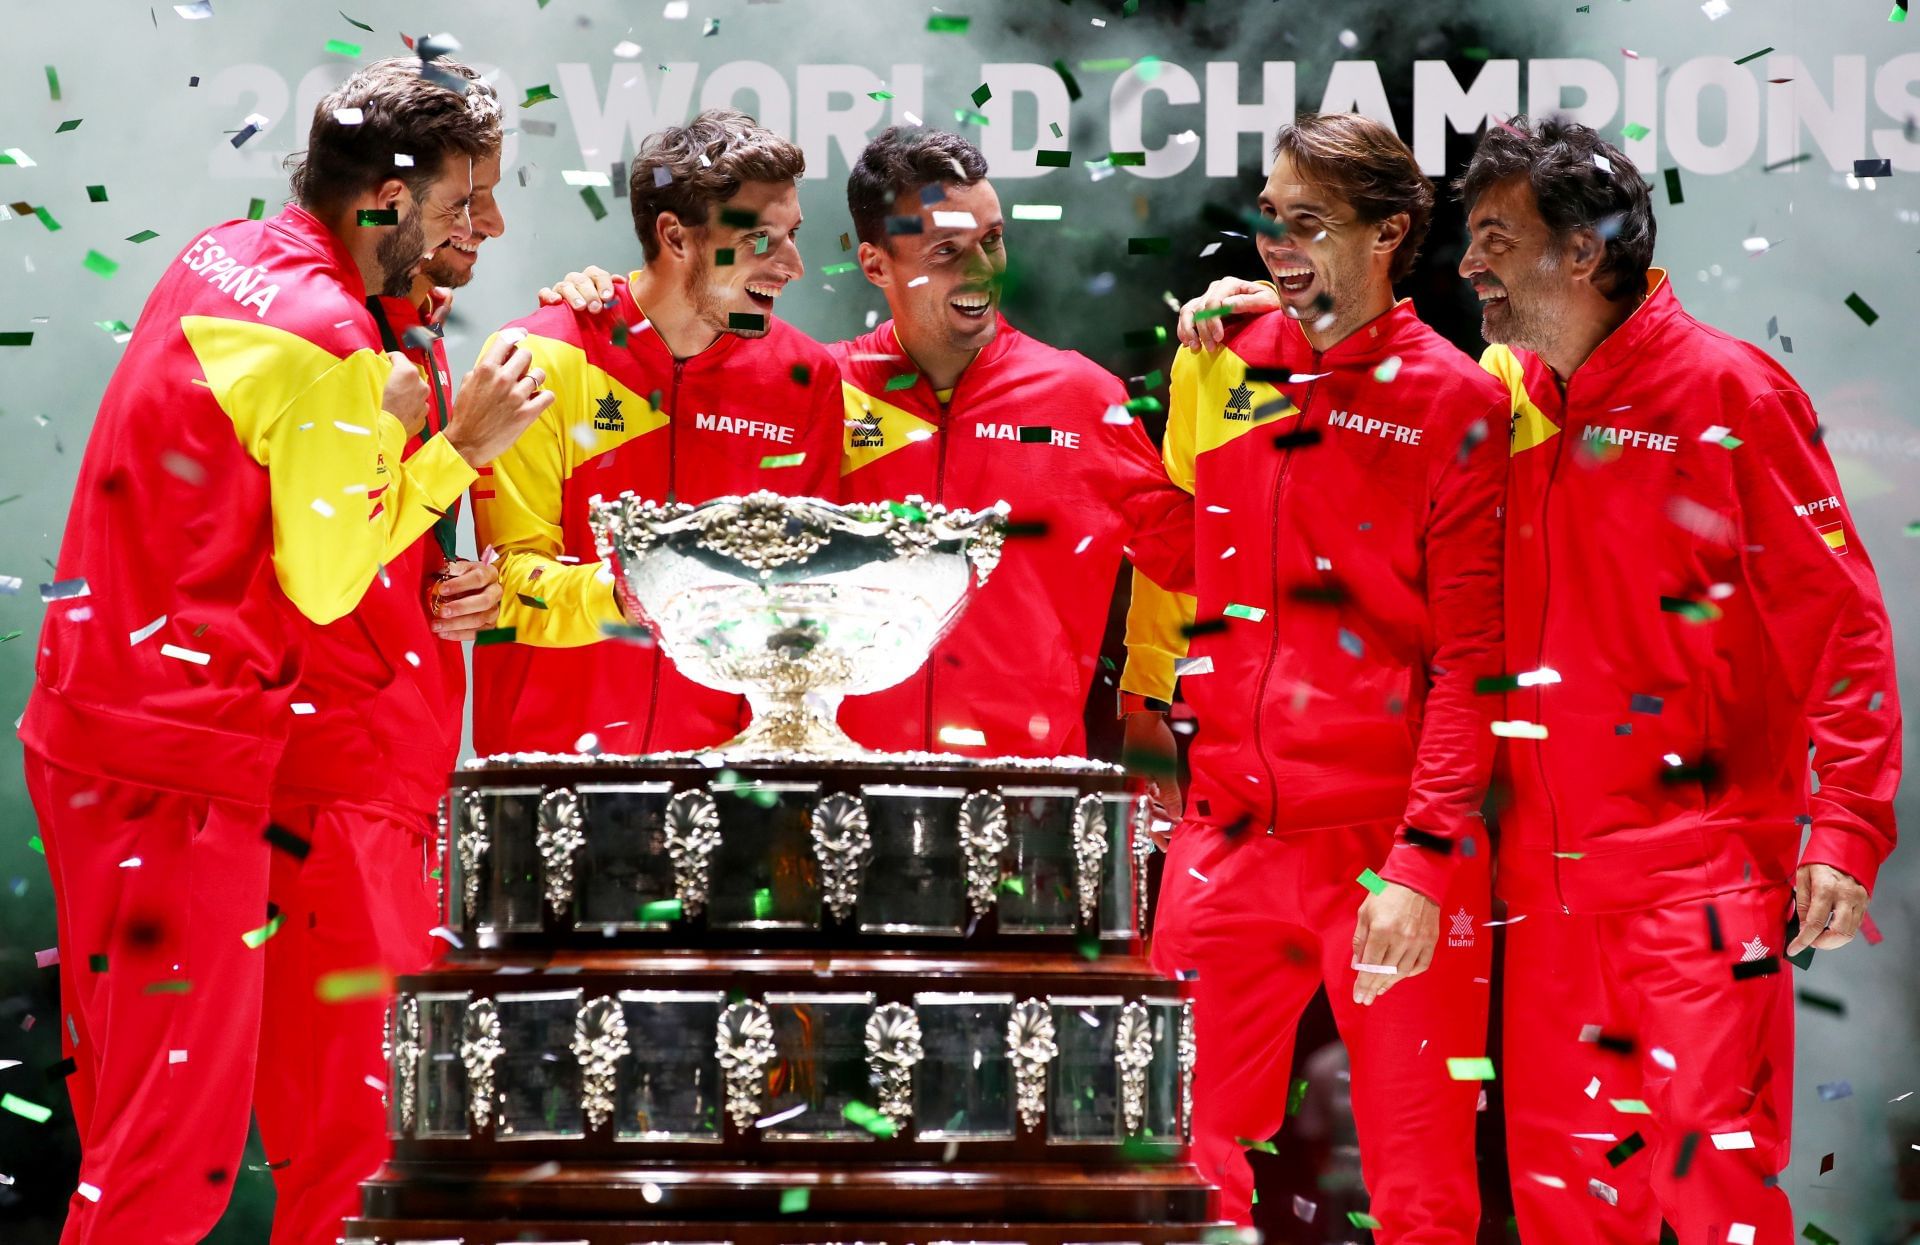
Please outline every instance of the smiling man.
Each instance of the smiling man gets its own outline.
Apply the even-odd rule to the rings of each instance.
[[[1168,481],[1116,378],[1079,354],[1046,345],[1014,328],[998,311],[1008,246],[1002,210],[981,153],[957,134],[894,126],[868,144],[847,182],[862,271],[885,295],[892,318],[862,337],[832,346],[845,375],[844,491],[849,498],[875,500],[915,494],[952,506],[981,509],[1004,499],[1026,534],[1008,542],[1002,564],[921,668],[897,687],[846,701],[839,720],[855,739],[874,748],[955,750],[964,754],[1054,756],[1085,751],[1084,713],[1115,579],[1124,554],[1173,588],[1187,586],[1192,553],[1191,500]]]
[[[796,182],[805,170],[800,149],[737,111],[711,110],[647,138],[634,158],[629,199],[646,266],[609,284],[604,298],[553,304],[504,328],[493,340],[518,339],[545,370],[557,403],[473,490],[478,539],[498,552],[504,600],[499,621],[514,641],[475,649],[474,743],[478,752],[593,750],[634,753],[722,744],[744,724],[742,699],[700,686],[683,676],[622,613],[587,522],[588,501],[632,491],[645,498],[691,502],[763,489],[831,498],[836,493],[842,428],[839,371],[824,348],[774,315],[776,298],[805,271],[795,238],[802,222]]]
[[[1171,478],[1195,492],[1197,609],[1138,584],[1129,629],[1164,661],[1187,657],[1184,690],[1197,718],[1185,819],[1173,833],[1152,937],[1155,966],[1192,979],[1197,1033],[1194,1161],[1221,1188],[1225,1215],[1246,1224],[1254,1186],[1244,1147],[1269,1138],[1286,1121],[1294,1028],[1323,983],[1351,1060],[1353,1107],[1377,1240],[1468,1245],[1479,1222],[1473,1139],[1478,1082],[1454,1077],[1448,1061],[1483,1057],[1491,943],[1486,931],[1489,850],[1479,812],[1492,760],[1495,698],[1476,695],[1476,682],[1500,672],[1500,531],[1506,403],[1501,388],[1393,297],[1424,237],[1433,195],[1411,152],[1390,130],[1363,116],[1305,114],[1278,132],[1273,170],[1259,197],[1259,254],[1279,288],[1279,309],[1227,326],[1220,350],[1176,357],[1164,453]],[[1143,671],[1128,671],[1128,686],[1170,696]]]
[[[1461,182],[1472,239],[1460,267],[1483,304],[1484,365],[1507,383],[1512,407],[1506,615],[1510,668],[1536,675],[1510,696],[1510,712],[1536,729],[1509,741],[1512,805],[1502,819],[1498,888],[1513,914],[1504,960],[1507,1141],[1521,1237],[1590,1245],[1654,1241],[1664,1218],[1682,1242],[1793,1239],[1792,1211],[1776,1177],[1787,1162],[1792,1091],[1793,986],[1781,956],[1845,945],[1862,925],[1878,869],[1893,846],[1902,733],[1891,634],[1875,573],[1847,508],[1808,396],[1766,352],[1694,321],[1653,259],[1656,221],[1638,168],[1588,126],[1520,118],[1489,128]],[[1643,1101],[1645,1115],[1622,1115],[1624,1100]]]

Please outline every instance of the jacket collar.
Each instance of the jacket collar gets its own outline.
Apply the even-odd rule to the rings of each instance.
[[[314,215],[298,205],[289,203],[269,222],[270,226],[323,256],[336,271],[339,279],[355,302],[365,302],[367,294],[358,265],[340,238]]]
[[[1018,332],[997,310],[995,314],[996,331],[993,338],[963,371],[955,383],[952,396],[958,398],[962,391],[979,382],[981,378],[1014,350]],[[914,365],[897,332],[896,322],[890,319],[880,324],[868,340],[882,351],[898,355],[904,368],[910,368]],[[940,409],[936,394],[924,376],[918,376],[910,393],[924,393],[936,412]]]
[[[1330,367],[1362,365],[1382,360],[1392,353],[1407,332],[1420,324],[1411,299],[1401,298],[1387,310],[1361,326],[1319,356],[1321,363]],[[1300,322],[1280,311],[1268,313],[1280,316],[1285,322],[1285,331],[1303,349],[1312,352],[1313,348]]]
[[[1648,271],[1649,291],[1629,317],[1600,343],[1575,374],[1603,375],[1642,360],[1650,344],[1683,312],[1665,269],[1653,268]]]
[[[650,364],[671,367],[677,364],[694,369],[704,369],[721,365],[744,340],[732,332],[721,332],[709,346],[695,354],[682,359],[675,356],[647,318],[634,293],[635,280],[639,274],[631,271],[624,280],[617,278],[616,302],[627,317],[629,331],[628,349]]]

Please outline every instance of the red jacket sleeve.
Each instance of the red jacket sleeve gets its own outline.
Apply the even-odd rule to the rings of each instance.
[[[1901,767],[1901,722],[1891,629],[1875,573],[1840,494],[1838,479],[1826,449],[1815,440],[1817,422],[1805,393],[1795,388],[1771,390],[1750,403],[1738,432],[1743,443],[1733,451],[1747,578],[1773,653],[1795,700],[1804,705],[1818,788],[1811,801],[1812,833],[1800,863],[1823,863],[1846,872],[1870,889],[1896,838],[1893,802]]]
[[[807,410],[800,438],[804,460],[791,470],[796,473],[791,479],[782,479],[779,488],[788,495],[813,497],[832,502],[842,501],[840,480],[845,438],[845,404],[841,373],[837,363],[824,350],[806,365],[809,370],[805,384],[804,399]]]
[[[1118,492],[1117,507],[1127,524],[1124,546],[1133,567],[1170,592],[1193,593],[1194,589],[1193,495],[1171,481],[1164,463],[1137,418],[1123,424],[1102,422],[1109,467]],[[1125,388],[1103,371],[1107,383],[1098,387],[1108,412],[1126,403]]]
[[[1442,902],[1453,871],[1465,854],[1489,851],[1481,810],[1497,742],[1489,729],[1498,699],[1476,694],[1476,681],[1500,674],[1503,664],[1503,514],[1507,468],[1506,438],[1509,404],[1502,399],[1447,444],[1440,444],[1425,540],[1425,563],[1430,636],[1429,679],[1404,822],[1381,876]]]

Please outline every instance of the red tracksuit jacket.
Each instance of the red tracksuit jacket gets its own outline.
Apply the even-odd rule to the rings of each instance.
[[[1486,849],[1479,815],[1494,750],[1498,695],[1476,695],[1476,682],[1501,672],[1501,509],[1506,465],[1499,442],[1507,398],[1469,359],[1422,323],[1405,300],[1325,353],[1314,352],[1296,321],[1277,311],[1235,326],[1217,353],[1181,352],[1174,365],[1166,458],[1171,476],[1195,492],[1197,605],[1138,590],[1130,631],[1155,635],[1154,649],[1189,654],[1184,689],[1198,724],[1190,754],[1189,820],[1213,826],[1248,825],[1281,834],[1400,819],[1402,830],[1382,875],[1440,901],[1461,851]],[[1179,623],[1198,614],[1190,649],[1181,642]]]
[[[388,373],[355,263],[325,225],[295,206],[268,221],[231,221],[202,233],[162,274],[103,398],[81,467],[57,571],[60,581],[85,581],[86,596],[53,601],[48,610],[22,735],[26,745],[63,766],[132,783],[263,804],[290,729],[312,623],[328,624],[353,611],[381,566],[414,542],[475,475],[439,436],[403,464],[404,429],[379,407]]]
[[[295,703],[307,707],[296,715],[275,782],[275,802],[341,804],[378,809],[406,820],[431,822],[459,754],[467,679],[462,646],[438,638],[430,628],[428,592],[443,570],[457,515],[457,499],[444,518],[383,567],[357,608],[344,619],[312,630],[306,666]],[[421,436],[407,438],[404,456],[408,461],[446,427],[453,392],[441,342],[436,335],[429,349],[406,342],[409,329],[426,328],[426,317],[410,299],[377,297],[367,300],[385,350],[401,350],[421,368],[431,367],[428,422]],[[436,315],[444,315],[445,301],[435,302]]]
[[[1107,422],[1108,412],[1123,409],[1127,396],[1119,380],[1079,354],[1052,348],[1000,320],[995,337],[969,365],[944,404],[902,351],[890,320],[863,337],[831,346],[844,374],[846,440],[842,487],[847,500],[897,500],[913,493],[953,508],[987,508],[1005,499],[1012,523],[1045,525],[1043,532],[1009,538],[1002,560],[922,668],[897,687],[844,701],[838,721],[858,743],[885,750],[933,749],[972,755],[1050,756],[1085,753],[1084,711],[1122,552],[1173,589],[1191,584],[1191,499],[1169,482],[1138,422]]]
[[[498,552],[504,597],[500,626],[514,628],[515,642],[475,647],[474,743],[480,755],[509,751],[572,751],[590,733],[603,753],[629,753],[704,747],[722,743],[745,725],[744,701],[691,682],[645,641],[603,639],[603,627],[625,623],[587,522],[588,499],[632,491],[643,497],[696,502],[760,490],[834,498],[842,436],[839,373],[825,348],[777,318],[763,339],[724,335],[697,356],[678,361],[648,325],[625,280],[617,277],[613,307],[594,316],[557,304],[514,322],[557,399],[473,491],[478,539]],[[624,344],[614,345],[617,326],[625,325]]]
[[[1871,563],[1850,520],[1806,394],[1762,351],[1699,323],[1682,310],[1662,272],[1653,272],[1654,292],[1562,387],[1536,356],[1495,345],[1482,362],[1509,385],[1513,406],[1506,626],[1511,669],[1552,671],[1558,678],[1509,693],[1511,714],[1547,728],[1546,739],[1509,741],[1514,805],[1503,821],[1498,891],[1518,908],[1549,906],[1576,912],[1613,912],[1790,880],[1801,845],[1801,818],[1811,815],[1811,839],[1801,860],[1831,864],[1870,887],[1895,838],[1892,803],[1900,767],[1900,718],[1890,628]],[[1820,790],[1809,797],[1809,744]]]

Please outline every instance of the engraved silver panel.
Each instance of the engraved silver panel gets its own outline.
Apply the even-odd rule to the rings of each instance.
[[[865,1040],[870,1072],[878,1090],[878,1110],[903,1132],[913,1115],[912,1072],[924,1057],[920,1022],[913,1008],[901,1003],[893,1002],[877,1007],[866,1024]]]
[[[726,1082],[726,1110],[736,1129],[743,1132],[750,1127],[761,1112],[761,1095],[766,1067],[775,1055],[772,1020],[766,1004],[757,1000],[744,1000],[728,1006],[722,1013],[716,1029],[716,1051]]]
[[[827,906],[835,920],[846,921],[852,914],[859,897],[863,870],[871,859],[873,844],[869,830],[867,809],[860,798],[841,792],[832,792],[815,803],[811,818],[811,836],[821,871],[822,891]]]
[[[1181,1103],[1180,1115],[1182,1140],[1190,1144],[1193,1138],[1193,1076],[1197,1057],[1192,1000],[1183,1000],[1179,1029],[1178,1050]]]
[[[1007,1048],[1015,1069],[1017,1109],[1023,1126],[1029,1130],[1038,1129],[1045,1115],[1048,1065],[1059,1053],[1051,1009],[1045,1001],[1031,997],[1014,1006],[1007,1033]]]
[[[420,1054],[420,1030],[418,1002],[411,993],[398,996],[399,1019],[392,1057],[399,1112],[400,1130],[403,1135],[411,1135],[415,1121],[418,1066]]]
[[[1151,802],[1146,796],[1135,796],[1133,815],[1130,820],[1131,846],[1134,858],[1135,908],[1135,930],[1143,937],[1151,931],[1150,914],[1150,860],[1155,847],[1151,834],[1152,821]]]
[[[572,789],[563,787],[546,792],[539,804],[536,843],[542,863],[545,898],[556,920],[564,919],[573,902],[576,851],[585,843],[579,798]]]
[[[720,842],[719,813],[712,795],[704,789],[692,789],[675,794],[669,802],[667,812],[667,848],[674,867],[676,889],[683,917],[698,917],[709,896],[711,859]]]
[[[613,1112],[615,1073],[619,1061],[630,1053],[625,1015],[619,1003],[611,996],[598,996],[586,1002],[578,1012],[571,1048],[582,1069],[581,1100],[590,1130],[599,1131]]]
[[[456,853],[461,875],[462,916],[470,920],[475,914],[481,878],[480,870],[491,842],[486,812],[486,797],[482,790],[468,789],[460,794],[460,827],[456,840]]]
[[[1149,1017],[1145,1003],[1135,1000],[1127,1003],[1121,1010],[1115,1036],[1115,1052],[1124,1132],[1130,1136],[1143,1131],[1146,1113],[1147,1072],[1154,1053]]]
[[[494,1065],[503,1052],[499,1014],[494,999],[482,997],[469,1003],[465,1018],[460,1054],[467,1073],[470,1128],[483,1136],[492,1130],[494,1104]]]
[[[1073,824],[1073,840],[1076,892],[1078,900],[1080,921],[1083,926],[1094,926],[1098,915],[1101,869],[1108,852],[1107,829],[1102,796],[1088,793],[1076,803]]]
[[[960,816],[960,832],[969,901],[975,916],[983,916],[992,908],[1001,873],[1001,857],[1008,845],[1007,815],[1004,802],[998,792],[975,791],[963,803]]]

